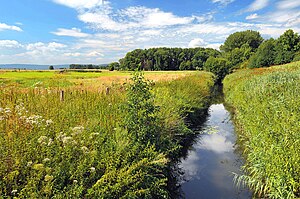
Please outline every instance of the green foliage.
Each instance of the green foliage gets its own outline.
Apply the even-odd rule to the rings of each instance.
[[[154,70],[156,71],[161,70],[193,70],[197,69],[201,70],[206,60],[211,56],[215,57],[220,55],[220,52],[216,50],[208,48],[207,49],[201,48],[192,48],[188,49],[176,48],[153,48],[144,50],[138,49],[127,53],[125,57],[119,60],[120,64],[120,68],[123,70],[136,70],[134,69],[143,70]]]
[[[183,137],[174,138],[176,133],[186,135],[187,130],[183,117],[185,109],[174,105],[184,105],[177,102],[185,97],[180,95],[180,89],[185,89],[184,93],[195,93],[187,96],[196,96],[200,104],[206,104],[212,80],[212,74],[199,72],[190,79],[186,77],[181,84],[179,78],[174,85],[179,85],[175,95],[170,95],[173,91],[171,86],[158,84],[154,89],[162,88],[169,94],[159,93],[154,97],[151,84],[139,75],[133,77],[133,81],[126,94],[122,85],[116,85],[111,87],[109,94],[100,93],[87,87],[70,87],[64,89],[64,101],[60,100],[60,90],[55,87],[44,88],[43,84],[35,88],[26,88],[1,84],[0,96],[0,195],[4,198],[144,198],[168,198],[166,170],[169,160],[165,158],[175,153],[180,148],[179,141]],[[167,104],[168,100],[175,103],[156,109],[157,105]],[[198,89],[190,89],[185,86],[189,82]],[[125,103],[128,109],[122,109]]]
[[[216,75],[216,79],[217,81],[221,81],[229,72],[230,70],[230,66],[227,60],[223,58],[218,58],[210,57],[206,62],[204,65],[204,70],[214,73]]]
[[[220,50],[224,51],[225,52],[229,52],[235,49],[236,48],[241,48],[244,44],[248,44],[251,49],[252,52],[254,52],[259,46],[263,41],[263,39],[258,31],[246,30],[246,31],[236,32],[230,35],[229,36],[225,41],[223,45],[221,45]]]
[[[108,65],[108,70],[110,71],[119,70],[120,64],[117,62],[113,62]]]
[[[276,43],[274,39],[271,39],[264,41],[259,47],[257,51],[250,59],[249,64],[249,68],[253,68],[266,67],[273,65],[274,63],[275,58],[276,54],[275,47]]]
[[[51,66],[49,66],[49,70],[54,70],[54,68],[51,64]]]
[[[286,31],[278,38],[278,44],[281,44],[282,49],[285,51],[290,51],[295,52],[299,50],[300,50],[300,36],[291,29],[290,29]]]
[[[263,69],[241,70],[226,77],[223,82],[226,102],[230,104],[234,107],[235,113],[234,117],[237,125],[239,140],[243,148],[246,161],[244,167],[245,175],[237,177],[237,182],[247,184],[259,197],[268,198],[284,198],[291,199],[300,197],[300,136],[299,132],[300,122],[300,62],[290,64]]]
[[[133,135],[132,137],[134,141],[139,142],[143,144],[147,144],[147,143],[159,145],[159,139],[160,141],[159,128],[157,125],[158,122],[156,117],[156,113],[158,109],[154,104],[154,97],[150,91],[151,89],[151,82],[145,80],[143,75],[140,73],[136,73],[131,79],[133,82],[128,89],[127,96],[127,107],[126,111],[127,113],[125,121],[125,125],[129,133]]]

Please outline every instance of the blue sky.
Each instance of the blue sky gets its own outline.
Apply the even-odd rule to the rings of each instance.
[[[10,0],[1,2],[0,11],[0,64],[16,63],[31,64],[56,64],[87,63],[100,64],[115,61],[125,56],[126,52],[138,48],[165,47],[210,47],[218,49],[225,40],[227,36],[234,32],[250,29],[259,31],[264,38],[277,37],[290,27],[299,34],[300,30],[300,0],[187,0],[183,1],[175,0],[63,0]]]

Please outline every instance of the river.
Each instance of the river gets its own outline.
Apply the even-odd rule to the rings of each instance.
[[[180,187],[181,197],[179,198],[196,199],[249,199],[252,195],[247,189],[241,188],[237,188],[233,181],[233,173],[241,174],[240,167],[242,164],[242,159],[237,149],[236,141],[236,137],[233,124],[231,120],[230,114],[225,108],[223,104],[212,104],[208,111],[209,114],[204,124],[200,130],[199,134],[194,141],[192,147],[187,152],[186,156],[180,159],[178,166],[181,174],[178,180],[178,183]]]

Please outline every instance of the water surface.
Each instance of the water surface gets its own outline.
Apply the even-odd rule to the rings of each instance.
[[[200,133],[192,147],[185,158],[182,158],[179,168],[183,173],[182,179],[180,180],[181,190],[184,198],[207,199],[247,199],[251,198],[251,193],[247,190],[241,188],[239,189],[236,187],[233,181],[233,173],[240,173],[240,167],[242,163],[241,157],[236,149],[236,136],[235,136],[233,123],[231,122],[229,113],[222,104],[215,104],[210,106],[209,111],[209,115]]]

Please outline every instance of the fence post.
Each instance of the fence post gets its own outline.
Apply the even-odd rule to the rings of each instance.
[[[62,101],[63,103],[64,99],[64,91],[62,89],[60,92],[60,101]]]

